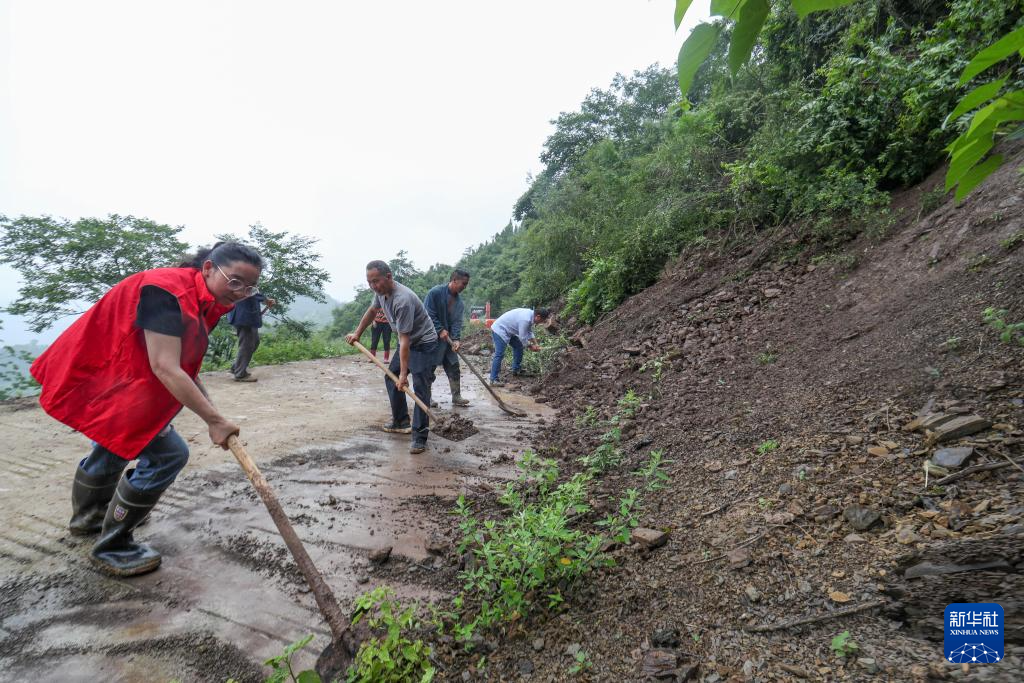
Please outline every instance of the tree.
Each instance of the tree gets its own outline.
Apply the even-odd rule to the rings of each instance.
[[[31,331],[41,332],[62,317],[81,313],[115,284],[131,274],[154,267],[176,265],[187,251],[187,244],[176,238],[184,226],[173,227],[142,218],[112,214],[105,219],[83,218],[74,222],[49,216],[33,217],[23,216],[13,220],[0,215],[0,262],[11,266],[20,274],[23,284],[18,291],[18,298],[5,309],[11,314],[27,316]]]
[[[219,235],[217,240],[242,242],[255,248],[263,258],[265,266],[260,278],[259,289],[276,300],[278,314],[283,315],[298,296],[305,296],[320,302],[327,301],[322,285],[330,279],[329,273],[317,265],[322,256],[313,249],[318,239],[300,235],[290,235],[287,231],[273,232],[258,223],[250,226],[247,238],[240,238],[230,234]]]

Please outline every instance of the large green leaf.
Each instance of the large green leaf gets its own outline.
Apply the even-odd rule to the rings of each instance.
[[[705,23],[701,23],[693,30],[680,49],[677,66],[678,78],[681,92],[685,97],[688,92],[694,77],[698,69],[711,52],[723,27]]]
[[[748,0],[741,9],[739,18],[732,34],[729,53],[729,66],[734,76],[740,67],[747,62],[753,49],[755,42],[770,11],[770,6],[768,0]]]
[[[996,96],[1005,84],[1007,77],[983,85],[976,88],[969,93],[960,101],[956,107],[947,117],[943,124],[943,126],[974,109]]]
[[[979,137],[961,149],[951,161],[946,176],[945,190],[949,191],[955,185],[992,149],[994,142],[991,137]]]
[[[961,179],[958,185],[955,197],[955,202],[960,202],[979,184],[986,178],[997,170],[1001,165],[1003,161],[1003,156],[998,154],[990,157],[980,164],[969,170]]]
[[[992,45],[979,52],[967,65],[961,75],[958,85],[963,85],[969,82],[972,78],[996,63],[1024,49],[1024,26],[1008,34]]]
[[[693,0],[676,0],[675,7],[675,13],[674,17],[676,30],[678,30]]]
[[[744,4],[747,0],[711,0],[710,9],[710,14],[714,16],[721,16],[730,19],[735,19]]]
[[[850,4],[856,0],[792,0],[792,4],[793,8],[801,19],[814,12],[824,10],[833,9]]]

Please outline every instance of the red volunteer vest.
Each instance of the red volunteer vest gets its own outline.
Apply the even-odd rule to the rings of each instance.
[[[30,373],[42,386],[40,404],[49,415],[125,459],[133,460],[182,407],[151,370],[143,330],[134,326],[142,288],[148,285],[160,287],[177,297],[184,325],[182,339],[181,368],[191,377],[197,377],[208,345],[208,333],[231,307],[218,304],[208,289],[200,271],[190,268],[165,268],[146,271],[130,276],[116,285],[62,334],[31,366]]]

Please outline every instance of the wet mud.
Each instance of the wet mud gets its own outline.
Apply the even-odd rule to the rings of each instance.
[[[88,564],[91,540],[69,536],[66,529],[77,438],[32,407],[0,414],[0,437],[50,431],[63,447],[35,453],[24,439],[0,460],[0,568],[0,681],[42,680],[197,681],[259,681],[269,671],[261,663],[310,633],[315,641],[295,657],[297,666],[309,669],[331,638],[311,595],[268,514],[240,468],[222,454],[195,448],[190,466],[160,500],[149,523],[135,535],[164,553],[160,570],[128,581],[105,576]],[[346,610],[356,596],[385,582],[406,598],[437,596],[458,572],[454,541],[437,536],[459,493],[500,485],[513,474],[509,454],[521,449],[529,420],[512,420],[491,404],[475,381],[464,383],[464,394],[473,401],[457,424],[474,429],[458,442],[431,436],[426,453],[410,456],[408,436],[381,433],[377,424],[387,419],[386,396],[373,375],[346,358],[261,369],[261,384],[272,386],[278,371],[299,387],[326,373],[356,383],[353,391],[366,394],[366,401],[324,403],[342,427],[333,435],[318,425],[302,441],[261,437],[255,428],[245,440],[320,572]],[[279,404],[273,425],[286,433],[301,433],[303,423],[312,421],[308,406]],[[229,414],[253,409],[253,393],[219,398]],[[372,551],[391,546],[391,558],[379,566],[368,561]],[[517,396],[535,415],[545,409]],[[199,430],[183,420],[179,431]],[[217,378],[205,382],[217,392]]]

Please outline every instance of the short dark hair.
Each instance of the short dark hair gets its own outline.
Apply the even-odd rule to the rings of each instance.
[[[457,279],[470,279],[470,273],[462,268],[457,268],[452,271],[450,278],[450,281],[453,281]]]
[[[382,260],[373,260],[367,264],[366,271],[377,270],[382,275],[391,275],[392,271],[390,265],[386,262]]]
[[[251,264],[262,270],[264,266],[263,259],[255,249],[245,244],[237,242],[217,242],[210,248],[199,248],[195,254],[186,257],[179,267],[190,267],[200,271],[204,263],[208,260],[219,266],[225,266],[239,261]]]
[[[545,307],[543,308],[535,308],[535,314],[540,316],[541,320],[544,321],[548,320],[551,314],[551,310]]]

